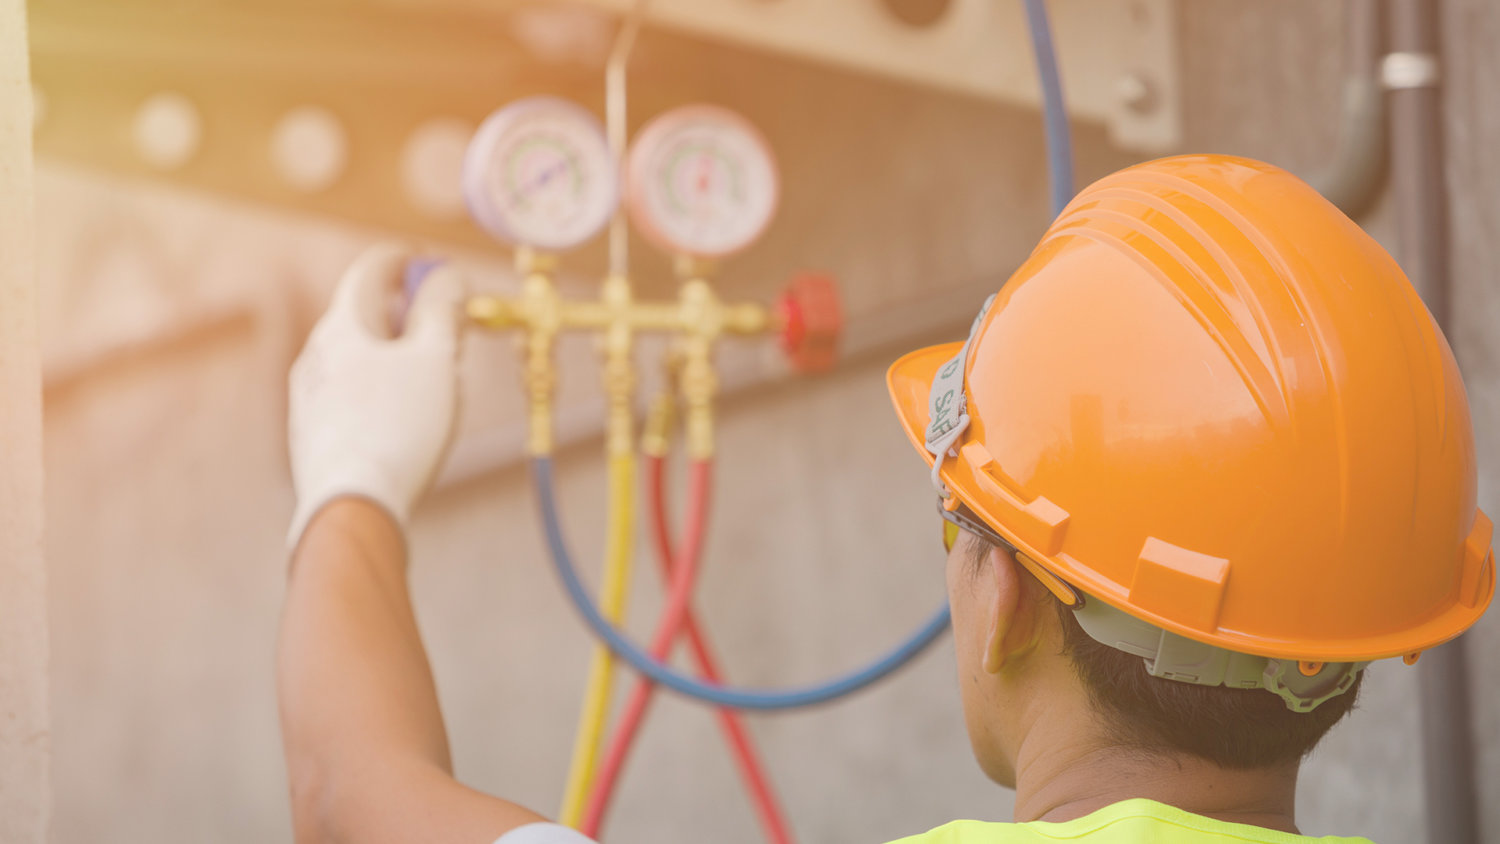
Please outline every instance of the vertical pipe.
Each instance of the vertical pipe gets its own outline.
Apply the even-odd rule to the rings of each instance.
[[[1447,196],[1443,161],[1442,114],[1439,84],[1440,70],[1438,27],[1440,3],[1436,0],[1389,0],[1390,52],[1382,62],[1382,78],[1389,92],[1389,105],[1393,185],[1397,194],[1397,245],[1406,271],[1440,326],[1448,323],[1448,287]]]
[[[25,10],[22,0],[0,0],[0,417],[0,615],[0,841],[19,844],[40,844],[46,840],[49,814],[48,632],[46,610],[46,583],[42,545],[41,371],[37,321],[37,285],[35,275],[32,154],[32,103]]]
[[[1467,672],[1465,639],[1461,637],[1423,655],[1419,670],[1425,803],[1429,844],[1479,844],[1469,687]]]
[[[1345,0],[1343,61],[1345,77],[1341,92],[1340,119],[1335,157],[1328,168],[1310,179],[1315,188],[1350,217],[1358,219],[1371,208],[1384,187],[1388,154],[1385,103],[1379,72],[1383,46],[1382,0]]]
[[[1440,5],[1436,0],[1390,0],[1388,7],[1391,52],[1382,63],[1382,77],[1389,92],[1392,174],[1397,203],[1397,245],[1404,267],[1438,324],[1446,330],[1450,314],[1447,203],[1443,150],[1439,39]],[[1429,844],[1478,844],[1473,737],[1464,638],[1460,638],[1425,654],[1419,665],[1426,812]]]

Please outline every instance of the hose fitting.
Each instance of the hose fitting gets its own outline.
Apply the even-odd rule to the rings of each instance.
[[[601,302],[611,315],[603,335],[603,381],[608,411],[606,438],[607,453],[613,456],[632,455],[634,447],[632,399],[636,379],[632,357],[633,343],[633,330],[629,319],[632,297],[630,284],[626,276],[612,275],[606,278],[602,286]]]

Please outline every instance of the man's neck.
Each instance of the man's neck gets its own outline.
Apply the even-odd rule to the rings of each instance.
[[[1297,764],[1250,771],[1229,770],[1192,756],[1152,754],[1099,742],[1092,729],[1072,730],[1036,725],[1019,751],[1016,767],[1016,820],[1060,822],[1082,817],[1115,803],[1132,798],[1145,798],[1213,819],[1297,833],[1294,817]]]

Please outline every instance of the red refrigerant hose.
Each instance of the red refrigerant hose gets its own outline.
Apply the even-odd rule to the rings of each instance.
[[[667,658],[678,635],[685,633],[701,676],[711,683],[721,682],[717,663],[704,634],[693,615],[690,604],[704,540],[711,486],[712,460],[693,461],[687,521],[680,557],[673,548],[665,498],[665,458],[649,454],[645,459],[654,534],[660,566],[671,588],[651,644],[650,654],[659,661]],[[584,812],[581,832],[596,838],[623,768],[650,703],[655,686],[643,676],[634,686],[594,781]],[[775,844],[790,844],[792,839],[785,818],[744,724],[735,710],[724,708],[716,710],[723,732],[733,751],[768,839]]]

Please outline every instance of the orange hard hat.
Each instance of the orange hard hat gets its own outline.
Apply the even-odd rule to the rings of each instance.
[[[1315,664],[1415,655],[1458,635],[1481,617],[1494,591],[1491,521],[1476,507],[1476,466],[1469,406],[1455,360],[1440,330],[1397,264],[1375,241],[1305,183],[1274,166],[1240,158],[1199,154],[1148,162],[1105,177],[1078,195],[976,321],[969,341],[909,353],[893,366],[887,379],[902,424],[931,464],[939,487],[1016,546],[1029,564],[1129,615],[1192,640],[1236,652]]]

